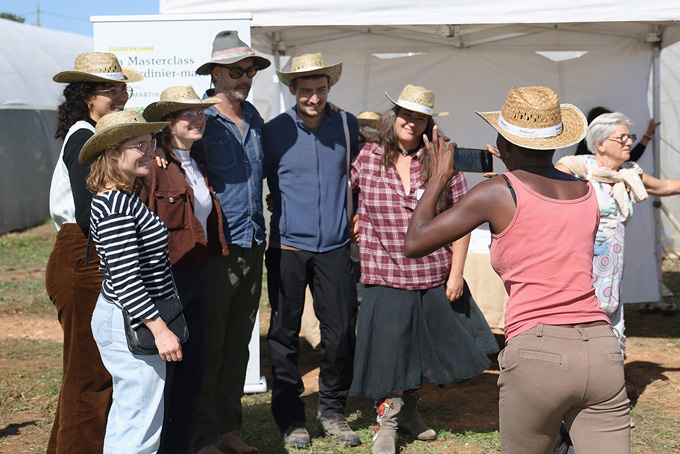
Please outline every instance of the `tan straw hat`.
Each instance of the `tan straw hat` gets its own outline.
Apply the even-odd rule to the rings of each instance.
[[[136,82],[143,79],[142,74],[135,70],[128,68],[122,68],[116,56],[112,53],[90,52],[92,53],[84,53],[77,56],[74,63],[74,69],[57,73],[53,78],[54,82],[64,83],[87,82],[98,82],[102,83],[115,82],[125,83],[130,82]]]
[[[397,101],[394,101],[385,91],[385,94],[390,101],[395,105],[411,111],[418,112],[426,115],[435,117],[440,116],[446,116],[450,114],[448,112],[434,113],[434,108],[435,96],[433,91],[428,90],[421,86],[416,86],[408,84],[403,89]]]
[[[167,122],[156,122],[150,123],[146,122],[141,113],[134,111],[121,111],[108,114],[102,117],[98,122],[95,128],[95,133],[83,146],[79,155],[79,162],[82,164],[90,163],[96,160],[97,157],[109,147],[144,134],[155,134],[171,123]]]
[[[265,69],[271,65],[271,62],[266,58],[256,55],[252,48],[250,47],[239,38],[237,31],[231,30],[227,30],[218,33],[214,39],[211,56],[210,60],[200,66],[195,72],[200,75],[209,75],[216,64],[223,65],[231,64],[249,58],[253,58],[253,65],[259,70]]]
[[[275,70],[281,82],[288,86],[293,79],[306,76],[319,75],[327,75],[330,79],[329,85],[332,86],[339,80],[342,70],[342,63],[338,63],[334,65],[327,66],[321,53],[307,54],[293,58],[291,64],[291,72],[284,72]]]
[[[357,117],[359,125],[363,125],[375,128],[378,128],[382,119],[382,115],[378,113],[370,111],[365,111],[360,113]]]
[[[587,122],[585,116],[577,107],[570,104],[559,104],[558,96],[551,88],[540,86],[530,87],[512,87],[500,112],[476,112],[510,142],[524,148],[540,150],[549,150],[567,147],[576,144],[582,140],[587,131]]]
[[[169,114],[187,109],[206,108],[223,101],[216,98],[208,98],[202,101],[198,96],[192,86],[176,86],[165,89],[161,94],[160,101],[154,102],[148,105],[143,112],[143,117],[148,121],[159,121]]]

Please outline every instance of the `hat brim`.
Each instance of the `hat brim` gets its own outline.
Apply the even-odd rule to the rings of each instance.
[[[64,83],[91,82],[100,83],[124,83],[141,81],[144,77],[140,72],[130,68],[121,68],[125,79],[116,79],[96,74],[80,71],[71,70],[58,73],[53,77],[53,82]]]
[[[245,57],[241,56],[223,59],[207,62],[200,66],[196,70],[197,75],[207,75],[211,74],[212,70],[215,65],[227,65],[235,63],[249,58],[253,60],[253,64],[257,69],[259,71],[265,69],[271,65],[271,61],[263,57],[254,55],[246,56]]]
[[[494,128],[500,134],[510,142],[523,148],[539,150],[550,150],[568,147],[579,143],[585,136],[587,132],[587,121],[584,115],[576,106],[569,104],[560,104],[561,114],[563,129],[559,135],[545,138],[530,138],[518,136],[505,131],[499,124],[500,111],[490,112],[475,112]]]
[[[318,75],[325,75],[330,78],[329,85],[332,86],[336,84],[341,76],[342,70],[342,62],[337,64],[309,70],[290,72],[283,72],[276,69],[276,73],[279,79],[283,84],[288,86],[292,80],[302,77]]]
[[[378,129],[380,125],[382,120],[378,119],[358,119],[358,122],[360,126],[366,126]]]
[[[169,122],[155,122],[151,123],[125,123],[110,126],[98,132],[87,140],[80,151],[78,159],[79,163],[84,164],[92,163],[108,147],[141,135],[148,134],[155,134],[170,124]]]
[[[386,91],[385,95],[394,105],[407,110],[417,112],[426,115],[434,117],[439,117],[448,116],[450,112],[430,113],[426,112],[425,109],[418,110],[412,105],[407,106],[402,104],[398,101],[394,101]]]
[[[216,98],[208,98],[203,100],[196,100],[196,102],[156,101],[148,105],[143,112],[143,117],[150,122],[160,121],[167,115],[176,112],[189,109],[206,108],[219,103],[223,101]]]

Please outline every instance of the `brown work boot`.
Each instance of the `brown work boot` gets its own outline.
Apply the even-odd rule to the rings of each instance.
[[[426,441],[436,440],[437,436],[436,432],[424,424],[420,418],[417,407],[418,398],[418,390],[411,390],[402,392],[403,405],[398,420],[398,426],[399,430],[406,433],[417,440]]]
[[[301,424],[294,424],[288,427],[283,434],[283,441],[284,445],[288,446],[292,446],[298,448],[307,448],[311,446],[311,438],[306,428]]]
[[[402,399],[398,397],[392,397],[386,399],[379,404],[377,410],[377,425],[374,430],[374,445],[372,451],[373,454],[396,454],[397,450],[396,446],[398,438],[397,432],[398,426],[398,419],[399,413],[402,407]]]
[[[361,443],[358,435],[350,428],[344,415],[332,416],[330,417],[319,414],[317,417],[317,421],[316,432],[318,436],[328,436],[338,442],[342,443],[346,446],[357,446]]]

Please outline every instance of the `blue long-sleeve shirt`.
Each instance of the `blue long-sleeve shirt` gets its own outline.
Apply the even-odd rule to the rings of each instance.
[[[193,150],[202,157],[213,188],[218,198],[223,215],[224,232],[227,243],[245,247],[253,247],[253,239],[259,244],[266,240],[262,201],[263,174],[262,129],[264,122],[254,106],[246,101],[241,102],[243,113],[243,135],[233,122],[219,112],[215,106],[206,109],[206,126],[203,139],[194,143]],[[208,90],[203,98],[214,95],[214,90]]]
[[[346,207],[347,173],[347,146],[341,115],[327,107],[323,121],[316,133],[306,126],[293,107],[267,123],[263,131],[263,145],[265,152],[265,175],[274,204],[271,220],[270,241],[312,252],[327,252],[349,243],[349,231]],[[347,114],[351,151],[358,145],[358,121],[353,115]]]

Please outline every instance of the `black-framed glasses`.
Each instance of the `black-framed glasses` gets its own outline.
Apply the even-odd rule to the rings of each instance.
[[[155,138],[148,142],[144,141],[137,144],[130,145],[126,145],[125,148],[135,149],[137,151],[142,154],[145,154],[149,152],[155,152],[157,143]]]
[[[94,93],[100,93],[109,95],[113,97],[118,97],[125,93],[127,94],[128,98],[133,96],[133,91],[132,87],[126,86],[116,86],[105,89],[95,90],[94,89]]]
[[[606,140],[611,140],[619,143],[623,146],[627,143],[629,139],[633,141],[634,143],[637,139],[637,138],[636,134],[622,134],[621,136],[617,137],[607,137]]]
[[[244,72],[248,78],[252,78],[256,75],[258,70],[256,66],[251,66],[247,68],[235,67],[225,67],[229,72],[229,76],[233,79],[237,79],[241,78]]]

